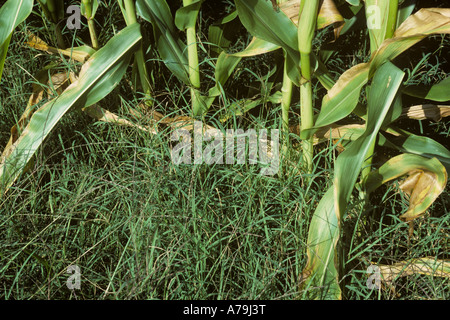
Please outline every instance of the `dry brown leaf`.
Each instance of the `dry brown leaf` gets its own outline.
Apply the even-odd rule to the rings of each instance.
[[[428,257],[424,258],[414,259],[407,261],[403,261],[396,263],[392,265],[378,265],[382,278],[385,282],[389,283],[393,282],[396,278],[401,277],[409,276],[415,274],[419,274],[439,277],[443,277],[450,278],[450,261],[446,260],[442,260],[436,259],[432,257]]]
[[[72,58],[73,59],[80,62],[86,62],[90,56],[89,54],[80,50],[76,50],[76,48],[72,50],[67,50],[55,48],[50,46],[41,39],[30,32],[29,37],[29,41],[25,43],[32,48],[52,54],[62,54]]]
[[[401,117],[413,119],[418,120],[424,120],[428,119],[437,122],[441,120],[442,118],[450,116],[450,106],[446,105],[422,104],[424,105],[419,105],[408,107],[403,109]]]
[[[403,180],[399,187],[405,194],[409,196],[409,207],[407,211],[399,217],[406,221],[412,221],[419,216],[413,212],[413,208],[417,207],[424,202],[424,198],[428,197],[431,189],[438,185],[437,182],[436,176],[433,172],[418,170],[410,173],[407,178]]]
[[[93,118],[99,121],[118,124],[137,128],[144,131],[148,132],[152,134],[157,134],[156,126],[152,128],[150,127],[145,127],[131,122],[101,107],[96,104],[91,106],[81,109]]]
[[[344,19],[339,12],[333,0],[322,0],[320,6],[317,22],[317,28],[322,29],[330,25],[334,24],[335,39],[337,39],[342,28],[344,24]],[[298,26],[299,12],[301,0],[290,0],[279,5],[280,10],[284,12],[294,23],[294,24]]]

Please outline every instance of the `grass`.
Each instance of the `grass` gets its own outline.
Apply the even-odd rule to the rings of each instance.
[[[225,168],[202,165],[193,167],[177,167],[165,158],[156,138],[141,137],[129,133],[113,143],[103,140],[107,136],[118,138],[117,128],[110,128],[100,137],[94,134],[85,135],[85,144],[63,149],[59,163],[48,163],[58,156],[47,158],[24,183],[32,192],[17,189],[5,200],[3,210],[11,214],[2,215],[2,229],[11,230],[13,224],[15,232],[8,232],[4,241],[9,244],[4,257],[10,259],[2,278],[11,288],[4,293],[6,298],[21,298],[14,289],[17,285],[37,298],[67,298],[70,293],[63,284],[67,276],[64,271],[67,265],[76,264],[82,266],[83,284],[87,281],[96,284],[78,294],[85,298],[99,296],[107,298],[159,298],[170,299],[183,298],[272,298],[295,296],[296,278],[304,259],[299,249],[306,236],[306,220],[302,217],[310,214],[307,204],[297,203],[306,192],[293,178],[285,184],[278,180],[260,176],[258,171],[247,168]],[[37,290],[35,280],[42,278],[45,289]],[[13,253],[23,252],[14,258],[9,255]],[[285,191],[292,199],[284,200]],[[92,156],[101,154],[107,157]]]
[[[7,299],[247,299],[289,300],[308,297],[307,292],[298,290],[299,276],[306,263],[306,244],[309,222],[316,206],[331,182],[333,164],[337,151],[331,142],[316,149],[313,179],[307,179],[298,169],[302,163],[300,153],[291,151],[282,161],[283,174],[273,177],[260,175],[256,165],[174,165],[170,158],[168,130],[153,136],[136,129],[95,122],[79,112],[72,112],[65,117],[38,153],[33,169],[22,177],[0,202],[0,298]],[[372,207],[364,209],[355,197],[349,205],[350,213],[344,222],[342,249],[346,262],[343,279],[346,299],[450,299],[449,279],[423,275],[413,275],[398,279],[393,286],[375,292],[366,287],[368,261],[385,264],[423,256],[449,260],[450,206],[448,187],[433,205],[426,216],[415,221],[413,237],[408,236],[409,225],[397,218],[407,207],[406,200],[391,187],[383,187],[373,196]],[[0,146],[6,145],[11,127],[23,112],[31,91],[32,77],[50,58],[23,46],[24,36],[19,32],[34,28],[32,20],[20,27],[13,37],[0,89]],[[156,81],[156,109],[169,115],[189,112],[189,89],[169,76],[154,56],[149,58]],[[223,126],[243,128],[277,128],[282,110],[269,104],[246,115],[232,119]],[[103,107],[127,116],[127,107],[138,100],[128,89],[128,77],[104,103]],[[101,43],[123,25],[120,14],[103,16],[100,9],[97,29]],[[421,121],[421,130],[448,146],[449,120],[437,124]],[[71,290],[66,287],[68,265],[78,265],[81,270],[81,290]],[[265,58],[243,65],[241,70],[249,80],[265,70]],[[411,77],[411,81],[443,76],[434,74],[436,60],[428,59],[419,73]],[[350,56],[331,58],[329,64],[347,69],[358,56],[349,46]],[[231,104],[231,100],[216,102],[212,109],[219,113]],[[447,58],[440,54],[438,64],[448,67]],[[445,49],[450,47],[449,36],[441,40]],[[242,84],[234,83],[229,90],[242,90]],[[292,109],[292,116],[299,111],[298,99]],[[64,35],[69,39],[72,31],[64,30]],[[104,1],[116,9],[115,1]],[[208,57],[202,57],[206,69]],[[413,62],[423,57],[418,53]]]

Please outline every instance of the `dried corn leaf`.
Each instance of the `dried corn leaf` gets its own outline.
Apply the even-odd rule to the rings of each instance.
[[[96,104],[82,109],[86,113],[93,118],[99,121],[118,124],[137,128],[144,131],[148,132],[152,134],[157,134],[156,127],[145,127],[131,122],[126,119],[119,116],[101,107]]]
[[[436,259],[432,257],[428,257],[424,258],[421,258],[398,262],[392,265],[377,265],[380,269],[380,273],[384,281],[390,283],[399,277],[403,277],[408,276],[415,274],[419,274],[431,276],[442,277],[450,278],[450,261],[446,260],[442,260]]]
[[[32,48],[34,48],[38,50],[47,52],[51,54],[61,54],[69,57],[75,60],[83,63],[88,60],[91,54],[95,53],[95,50],[86,46],[72,48],[69,50],[60,49],[50,46],[41,39],[35,35],[30,33],[29,37],[30,37],[29,41],[25,43]]]
[[[35,107],[44,97],[44,93],[46,90],[49,97],[53,93],[51,89],[52,87],[57,93],[61,93],[64,87],[66,87],[68,83],[68,79],[66,73],[61,73],[55,74],[51,76],[50,81],[48,78],[48,74],[47,70],[42,70],[36,77],[38,83],[33,83],[32,90],[32,94],[29,99],[28,103],[25,109],[18,122],[11,129],[11,135],[9,140],[1,156],[1,160],[2,159],[8,156],[12,151],[11,146],[16,142],[20,135],[22,131],[26,126],[34,111]]]
[[[423,215],[429,207],[443,191],[447,182],[447,173],[445,168],[440,161],[435,158],[430,159],[425,157],[413,154],[402,154],[391,159],[384,164],[378,169],[370,173],[364,183],[364,186],[369,194],[385,183],[406,176],[400,186],[401,190],[409,197],[409,209],[399,217],[406,221],[411,221]]]
[[[335,36],[337,38],[344,24],[344,19],[339,12],[333,0],[325,0],[320,2],[321,3],[317,19],[317,28],[322,29],[330,25],[334,24]],[[297,26],[298,24],[300,4],[301,0],[290,0],[279,5],[280,10],[284,12]]]
[[[444,105],[425,104],[419,105],[404,108],[400,117],[413,119],[418,120],[424,120],[428,119],[437,122],[441,120],[442,118],[450,116],[450,106]]]

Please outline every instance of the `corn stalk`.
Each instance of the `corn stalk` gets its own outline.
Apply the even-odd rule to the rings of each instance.
[[[145,100],[145,104],[148,106],[151,106],[153,102],[152,103],[151,85],[149,75],[146,64],[143,48],[141,43],[138,49],[135,54],[134,60],[134,64],[137,65],[140,83],[143,91],[143,96]],[[119,6],[121,7],[127,26],[138,24],[137,19],[136,13],[135,0],[118,0]]]
[[[199,65],[198,61],[196,33],[195,28],[199,10],[203,0],[191,0],[183,2],[184,6],[178,9],[174,18],[166,1],[164,0],[158,2],[147,0],[137,0],[137,11],[141,17],[148,21],[152,24],[156,40],[156,46],[161,58],[176,77],[190,87],[192,110],[193,115],[197,116],[206,111],[199,92],[200,84]],[[182,31],[186,31],[187,43],[185,43],[179,38],[177,28]]]
[[[37,0],[41,7],[44,13],[47,18],[52,24],[57,42],[57,46],[61,49],[65,49],[65,43],[59,23],[61,22],[64,17],[65,12],[64,7],[64,0]]]
[[[183,8],[177,12],[176,20],[175,22],[179,29],[185,30],[186,34],[186,43],[188,54],[188,65],[190,84],[191,99],[193,115],[197,116],[203,113],[199,89],[200,89],[200,76],[198,54],[197,43],[196,26],[197,16],[201,2],[197,0],[183,0]]]
[[[319,0],[310,0],[308,1],[301,1],[299,11],[298,34],[298,43],[300,55],[300,62],[302,78],[300,85],[301,123],[301,130],[308,130],[314,125],[313,112],[313,98],[311,80],[312,80],[311,59],[312,42],[316,28],[316,22],[319,5]],[[313,144],[312,139],[305,139],[302,141],[303,157],[304,163],[307,173],[311,174],[313,167]]]
[[[99,49],[99,45],[98,38],[95,26],[95,20],[94,20],[96,12],[98,8],[98,0],[82,0],[81,3],[81,12],[85,17],[87,19],[89,31],[93,49],[97,50]]]

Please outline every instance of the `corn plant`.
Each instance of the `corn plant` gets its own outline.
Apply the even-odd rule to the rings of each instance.
[[[200,86],[200,78],[195,27],[199,10],[202,1],[196,0],[189,0],[183,1],[183,7],[178,9],[175,19],[172,15],[169,7],[166,1],[157,1],[137,0],[137,12],[146,20],[152,24],[157,44],[158,51],[162,59],[168,68],[172,71],[175,76],[187,85],[191,87],[191,99],[193,115],[200,115],[203,111],[199,90]],[[185,43],[177,36],[177,28],[182,31],[186,31],[187,39],[187,43]]]
[[[427,162],[426,156],[436,160],[424,176],[432,176],[439,183],[425,192],[417,184],[410,208],[401,218],[409,221],[423,214],[444,188],[447,178],[444,164],[448,169],[449,151],[437,142],[397,129],[394,122],[402,113],[401,94],[414,91],[402,88],[404,73],[390,62],[397,56],[428,35],[448,32],[448,14],[446,10],[423,9],[408,19],[412,11],[411,4],[400,9],[397,1],[382,1],[378,8],[380,13],[380,28],[368,28],[372,54],[370,62],[357,65],[344,73],[335,83],[327,73],[318,56],[311,55],[311,40],[320,21],[324,19],[331,23],[342,22],[342,17],[333,20],[336,11],[332,10],[318,18],[318,4],[313,1],[289,1],[281,6],[279,11],[266,1],[236,1],[237,11],[242,22],[251,34],[284,49],[290,78],[301,90],[301,132],[306,172],[311,172],[312,156],[312,138],[315,133],[328,126],[336,126],[336,122],[345,118],[353,112],[366,122],[365,128],[349,128],[345,139],[351,139],[346,149],[336,160],[334,183],[320,202],[311,221],[307,248],[308,262],[301,276],[302,288],[312,292],[314,297],[335,299],[341,297],[341,289],[339,285],[339,275],[342,270],[337,249],[342,221],[346,214],[346,206],[356,185],[365,200],[373,189],[369,186],[380,172],[370,170],[376,143],[391,147],[407,153],[387,163],[384,170],[401,161],[403,168],[410,168],[400,174],[383,177],[382,182],[410,174],[412,170],[408,164],[419,161]],[[329,92],[323,99],[319,114],[313,117],[310,82],[313,73]],[[359,100],[362,89],[371,79],[371,84],[367,89],[367,106],[360,105]],[[439,99],[448,101],[448,90],[444,89],[446,81],[432,88],[444,96]],[[324,1],[321,7],[336,8],[331,1]],[[365,1],[366,8],[376,5],[376,1]],[[336,33],[348,31],[351,27],[336,28]],[[395,144],[389,139],[389,135],[400,137]],[[353,3],[359,9],[353,9],[356,14],[362,7],[358,1]],[[311,62],[315,67],[315,72],[311,72]],[[293,8],[297,9],[297,14],[291,12]],[[361,171],[361,183],[357,183]],[[420,145],[419,141],[428,141]],[[349,25],[355,21],[348,20]],[[284,115],[283,122],[287,122]]]
[[[414,176],[414,171],[419,173],[414,179],[424,179],[409,190],[410,198],[410,208],[400,217],[405,221],[411,221],[424,213],[446,186],[450,152],[437,142],[396,129],[394,122],[402,115],[401,93],[404,73],[390,61],[428,35],[450,32],[449,9],[422,9],[408,18],[393,32],[397,23],[396,18],[390,16],[399,14],[397,8],[385,5],[381,11],[383,20],[387,24],[379,31],[370,31],[372,56],[369,62],[357,65],[344,73],[323,99],[322,106],[314,125],[315,129],[342,119],[353,111],[366,121],[365,131],[353,131],[352,140],[336,160],[333,186],[327,191],[317,207],[311,222],[308,239],[308,262],[302,274],[305,283],[303,287],[311,289],[314,297],[335,299],[341,297],[342,291],[339,285],[343,262],[337,247],[340,236],[341,224],[346,215],[347,204],[356,185],[361,190],[364,198],[383,183],[404,176]],[[376,144],[392,147],[405,153],[393,158],[375,171],[371,171],[371,160]],[[361,88],[371,80],[367,96],[367,108],[362,107],[357,103]],[[440,87],[447,101],[450,97],[448,91]],[[311,130],[302,132],[303,137],[309,137]],[[356,184],[361,171],[361,182]],[[317,285],[322,290],[313,290]]]
[[[138,70],[140,83],[143,91],[147,106],[152,106],[151,93],[151,85],[149,75],[147,68],[144,54],[142,45],[142,43],[135,54],[134,63]],[[137,20],[136,9],[134,0],[118,0],[118,3],[122,11],[125,20],[128,26],[133,24],[137,24]]]
[[[312,92],[310,87],[312,78],[312,64],[315,71],[314,74],[324,87],[331,88],[333,82],[325,67],[311,51],[311,45],[318,20],[320,21],[319,28],[323,28],[342,19],[338,16],[331,16],[327,10],[319,10],[319,2],[303,2],[302,6],[299,1],[280,2],[279,9],[274,9],[271,3],[261,0],[242,1],[236,0],[236,5],[239,16],[243,24],[252,35],[262,40],[273,44],[282,49],[285,56],[285,74],[281,91],[281,98],[283,126],[286,132],[289,123],[288,114],[290,106],[292,93],[292,84],[301,88],[301,127],[305,130],[312,126],[313,109]],[[304,165],[309,174],[312,170],[312,139],[304,139],[303,147]],[[304,10],[303,18],[299,19],[300,13]]]

